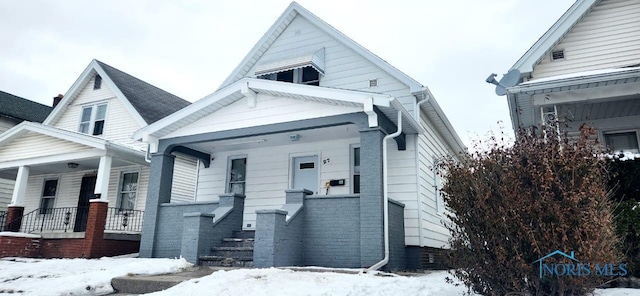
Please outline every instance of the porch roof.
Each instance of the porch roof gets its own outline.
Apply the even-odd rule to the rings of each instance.
[[[189,106],[135,132],[134,139],[146,141],[149,136],[159,138],[188,125],[207,115],[217,111],[245,97],[254,97],[259,93],[267,95],[286,97],[307,101],[317,102],[341,106],[362,107],[364,113],[368,108],[376,107],[395,124],[397,124],[397,112],[400,111],[403,115],[403,132],[408,133],[422,133],[423,129],[395,97],[376,93],[306,85],[250,78],[244,78],[197,101]]]
[[[143,149],[137,147],[117,143],[94,136],[62,129],[33,122],[24,121],[0,135],[0,147],[4,146],[29,132],[35,133],[85,146],[90,149],[76,153],[68,153],[68,155],[47,155],[48,161],[37,155],[26,159],[19,159],[12,161],[5,161],[0,164],[0,169],[14,168],[23,165],[31,165],[50,162],[65,161],[72,160],[74,156],[85,158],[90,158],[108,155],[135,163],[144,163],[145,153]],[[48,143],[41,143],[45,145]]]

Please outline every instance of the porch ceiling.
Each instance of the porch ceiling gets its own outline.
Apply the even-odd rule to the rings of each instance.
[[[314,129],[296,131],[292,132],[255,136],[233,139],[218,141],[206,142],[184,145],[190,148],[200,151],[214,152],[231,151],[242,149],[253,149],[265,147],[292,145],[303,143],[310,143],[349,138],[359,137],[359,128],[355,125],[345,125]],[[299,135],[298,141],[292,141],[290,135]]]
[[[640,96],[626,96],[613,99],[593,101],[586,101],[557,105],[559,115],[564,115],[569,119],[575,121],[585,121],[621,117],[640,115]]]

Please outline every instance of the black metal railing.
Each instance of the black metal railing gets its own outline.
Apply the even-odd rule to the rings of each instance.
[[[143,221],[144,211],[136,210],[128,210],[109,207],[107,213],[107,218],[106,222],[105,231],[112,231],[135,232],[142,232],[142,227]]]
[[[65,207],[63,208],[58,208],[36,209],[9,223],[13,223],[21,222],[20,232],[27,233],[50,231],[62,231],[66,232],[83,231],[86,229],[77,229],[79,228],[86,227],[86,223],[88,211],[88,207]]]
[[[4,227],[6,216],[7,215],[6,211],[0,211],[0,231],[4,231]]]

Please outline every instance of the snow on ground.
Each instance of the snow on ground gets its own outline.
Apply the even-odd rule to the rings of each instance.
[[[349,295],[353,296],[398,295],[434,295],[445,296],[462,295],[467,290],[462,286],[456,286],[446,283],[445,279],[451,276],[446,272],[434,272],[416,276],[400,276],[384,274],[345,274],[343,269],[338,272],[315,272],[270,268],[272,269],[244,269],[228,271],[219,271],[205,277],[191,280],[164,291],[147,295],[266,295],[270,296],[307,295]],[[76,259],[42,259],[6,258],[0,260],[0,294],[11,293],[22,295],[103,295],[113,292],[110,282],[111,278],[133,274],[158,274],[176,272],[191,265],[182,259],[148,259],[126,258]],[[640,296],[640,290],[628,289],[597,290],[596,296]]]
[[[5,258],[0,261],[0,293],[15,293],[22,295],[102,295],[114,292],[110,283],[111,279],[129,274],[157,274],[175,272],[192,265],[182,259],[149,259],[127,258],[75,259],[47,259]]]

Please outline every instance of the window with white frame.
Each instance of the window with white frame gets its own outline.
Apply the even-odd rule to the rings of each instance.
[[[40,201],[40,214],[51,214],[54,207],[58,184],[58,179],[48,179],[44,181],[44,182],[41,200]]]
[[[635,153],[639,153],[639,148],[637,134],[634,130],[629,132],[605,133],[604,136],[607,147],[612,152],[617,153],[626,152]]]
[[[121,178],[120,188],[117,203],[117,207],[120,211],[127,210],[133,210],[135,207],[138,186],[139,172],[123,172]]]
[[[352,157],[351,158],[352,182],[352,193],[355,194],[359,194],[360,192],[360,147],[354,146],[356,147],[352,147],[351,152]]]
[[[107,103],[103,103],[90,106],[86,106],[82,108],[80,123],[79,128],[79,132],[87,134],[98,135],[102,135],[104,131],[104,128],[107,110]]]
[[[226,192],[230,193],[245,194],[246,176],[246,168],[247,160],[246,156],[237,156],[229,158],[227,180],[228,180],[227,185]]]
[[[259,79],[273,80],[277,81],[288,82],[299,84],[302,84],[319,86],[320,74],[317,70],[310,66],[298,68],[280,72],[276,73],[267,74],[258,76]]]

